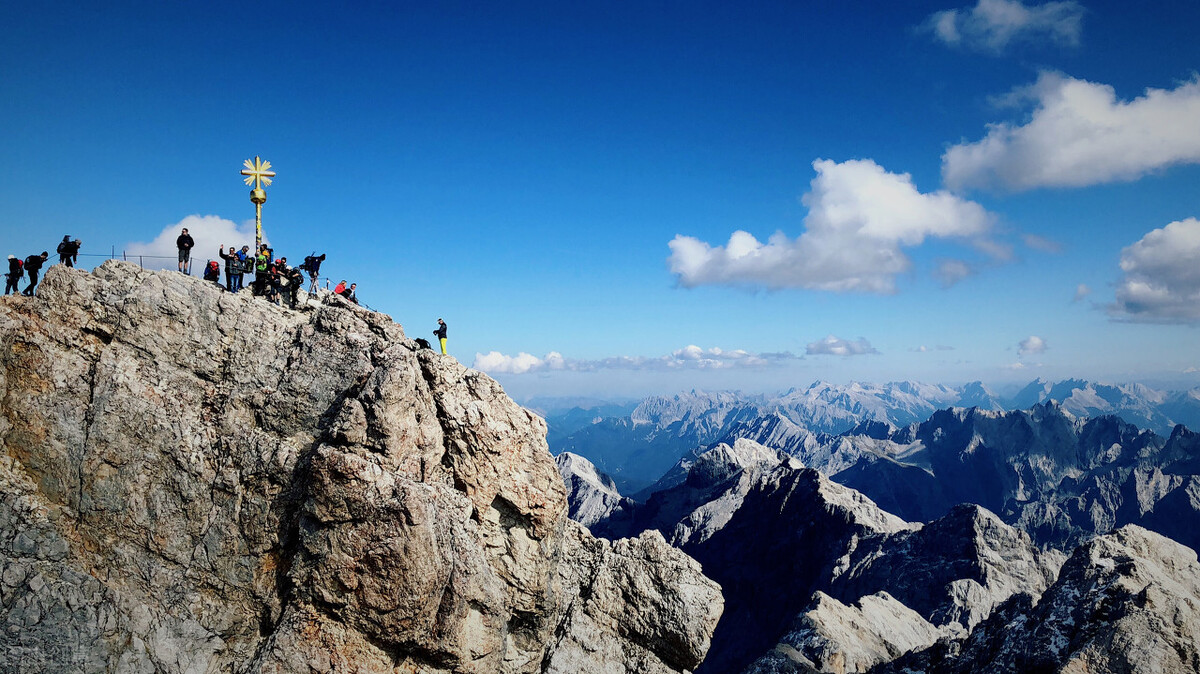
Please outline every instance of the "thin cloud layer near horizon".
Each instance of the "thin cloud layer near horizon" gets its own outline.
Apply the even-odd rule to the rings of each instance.
[[[1200,46],[1193,36],[1200,5],[978,0],[818,7],[783,1],[736,7],[712,1],[682,5],[361,6],[352,12],[319,3],[260,3],[249,17],[243,5],[215,3],[201,9],[140,1],[96,8],[60,3],[0,8],[9,39],[0,45],[0,121],[8,131],[0,164],[0,220],[11,255],[51,250],[64,234],[84,240],[83,267],[115,254],[158,268],[174,269],[174,237],[189,226],[199,260],[216,258],[217,246],[253,243],[253,209],[239,173],[243,159],[259,155],[277,171],[262,212],[277,257],[327,253],[324,275],[356,281],[362,301],[395,317],[412,337],[430,337],[439,316],[447,319],[451,355],[497,377],[513,395],[637,395],[691,388],[778,391],[815,381],[1020,382],[1037,377],[1200,385],[1200,194]]]

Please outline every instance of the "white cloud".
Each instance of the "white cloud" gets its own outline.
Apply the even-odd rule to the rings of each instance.
[[[777,231],[765,244],[746,231],[735,231],[725,246],[712,246],[691,236],[677,235],[670,243],[669,267],[684,287],[722,284],[771,288],[805,288],[832,291],[895,292],[895,276],[910,269],[912,263],[902,249],[919,245],[928,237],[967,239],[986,252],[993,252],[986,237],[995,218],[978,204],[945,192],[919,193],[908,174],[891,174],[871,160],[852,160],[841,163],[819,159],[812,164],[818,174],[802,201],[810,210],[804,221],[806,231],[794,240]]]
[[[538,371],[567,369],[566,362],[559,352],[550,352],[542,359],[527,353],[522,352],[515,356],[506,355],[494,350],[485,354],[476,353],[473,368],[487,372],[510,374],[521,374]]]
[[[1123,275],[1117,285],[1116,302],[1108,306],[1109,313],[1115,317],[1140,322],[1200,322],[1200,266],[1196,262],[1200,257],[1200,220],[1189,218],[1149,232],[1142,239],[1122,250],[1120,265]]]
[[[240,247],[244,245],[255,246],[255,228],[253,220],[239,225],[215,215],[197,215],[188,215],[178,223],[167,226],[149,243],[135,242],[127,244],[125,251],[130,261],[140,261],[144,267],[154,269],[177,269],[178,255],[176,240],[183,228],[187,228],[195,243],[191,256],[193,274],[200,274],[205,261],[209,259],[219,260],[218,248],[223,245]]]
[[[806,355],[824,355],[853,356],[879,353],[865,338],[861,338],[856,341],[850,341],[830,335],[823,339],[809,344],[806,349]]]
[[[543,359],[524,352],[511,356],[495,351],[486,354],[476,353],[473,368],[493,374],[521,374],[561,370],[583,372],[602,370],[696,370],[763,367],[784,361],[798,359],[795,355],[787,352],[754,354],[743,350],[725,350],[714,347],[706,350],[692,344],[662,357],[617,356],[596,360],[567,359],[557,352],[550,352]]]
[[[1092,292],[1089,286],[1085,284],[1079,284],[1076,289],[1073,302],[1081,302]]]
[[[1001,187],[1018,190],[1049,186],[1072,187],[1133,180],[1155,170],[1177,164],[1200,163],[1200,77],[1195,77],[1172,90],[1147,89],[1144,95],[1131,101],[1118,101],[1113,87],[1044,71],[1035,84],[1019,93],[1037,101],[1031,118],[1023,127],[1005,123],[991,124],[983,140],[951,146],[941,158],[944,184],[956,190],[974,187]]]
[[[1056,254],[1061,252],[1062,248],[1061,244],[1051,239],[1034,234],[1027,233],[1022,235],[1022,239],[1027,247],[1043,252]]]
[[[939,40],[949,45],[997,53],[1014,41],[1029,41],[1047,39],[1059,44],[1075,46],[1079,43],[1083,8],[1075,2],[1067,1],[1028,6],[1016,0],[981,0],[971,9],[954,9],[938,12],[929,17],[926,25]]]
[[[939,281],[943,288],[947,288],[951,287],[974,273],[974,271],[965,261],[948,259],[939,262],[937,268],[934,272],[934,277]]]
[[[1047,348],[1045,341],[1041,338],[1037,336],[1031,336],[1019,342],[1018,349],[1018,356],[1022,357],[1026,355],[1043,353]]]
[[[908,349],[913,352],[922,353],[927,353],[931,351],[950,351],[954,350],[954,347],[945,345],[937,345],[934,347],[929,347],[924,345]]]

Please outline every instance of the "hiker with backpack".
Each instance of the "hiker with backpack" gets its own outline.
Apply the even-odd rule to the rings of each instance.
[[[69,235],[65,235],[56,250],[60,257],[60,264],[64,264],[69,267],[73,267],[77,259],[78,253],[81,243],[78,239],[72,241]]]
[[[4,295],[13,294],[18,293],[18,286],[23,274],[23,261],[10,254],[8,257],[9,265],[9,271],[6,275],[6,285]]]
[[[287,282],[284,294],[289,304],[290,308],[297,309],[297,296],[304,283],[304,278],[303,274],[298,267],[287,267],[285,266],[282,273]]]
[[[220,264],[215,260],[210,260],[207,264],[203,273],[203,279],[206,281],[210,281],[219,287],[220,271]]]
[[[434,332],[435,336],[438,338],[442,354],[447,356],[447,326],[443,319],[439,317],[438,321],[439,327]]]
[[[273,251],[265,244],[261,244],[260,248],[253,259],[256,276],[253,287],[253,294],[256,296],[266,296],[270,288],[270,278],[269,269],[271,265],[271,255]]]
[[[309,293],[314,295],[318,287],[319,269],[322,262],[327,258],[324,253],[318,256],[314,253],[306,257],[303,264],[298,268],[308,272],[311,280]]]
[[[234,277],[236,288],[235,292],[240,292],[244,286],[244,275],[248,273],[253,273],[254,269],[254,260],[248,245],[243,245],[241,249],[236,252],[237,261],[236,266],[237,271]]]
[[[31,255],[26,258],[24,262],[25,271],[29,275],[30,283],[27,288],[23,291],[23,295],[33,296],[38,280],[38,273],[50,255],[47,251],[43,251],[40,255]]]
[[[190,274],[190,251],[195,244],[193,239],[189,234],[187,228],[183,228],[177,240],[178,258],[178,271],[185,273]]]
[[[292,269],[287,263],[287,257],[281,257],[275,261],[272,271],[272,282],[277,294],[277,298],[276,303],[282,306],[285,301],[293,308],[295,307],[295,297],[294,295],[295,287],[292,282],[292,278],[291,273]]]

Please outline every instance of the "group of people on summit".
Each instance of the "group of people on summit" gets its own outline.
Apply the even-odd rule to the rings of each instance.
[[[308,293],[315,293],[318,287],[321,263],[325,261],[327,255],[312,253],[298,266],[289,266],[285,256],[273,260],[273,250],[266,244],[261,244],[260,249],[254,254],[246,244],[237,249],[232,245],[219,247],[218,256],[224,261],[225,289],[232,292],[240,292],[244,287],[244,274],[253,273],[252,293],[278,305],[286,302],[291,309],[297,308],[297,294],[304,282],[304,272],[308,273],[310,281]],[[23,275],[29,275],[29,284],[21,293],[33,297],[39,278],[39,272],[49,257],[48,250],[22,259],[8,255],[9,270],[6,274],[5,295],[16,293]],[[187,274],[191,272],[191,252],[196,243],[184,227],[176,241],[178,252],[178,271]],[[71,267],[75,266],[81,245],[80,240],[66,235],[58,246],[59,263]],[[348,284],[343,279],[334,289],[334,293],[357,305],[356,283]],[[209,260],[202,277],[220,287],[220,263]],[[442,354],[446,354],[447,325],[440,317],[435,332]]]
[[[39,280],[39,272],[49,257],[48,251],[43,251],[39,254],[32,254],[22,260],[13,255],[8,255],[9,269],[5,276],[6,282],[4,295],[13,294],[18,292],[20,282],[23,276],[28,274],[29,284],[21,293],[28,296],[33,295]],[[73,239],[68,235],[63,237],[56,250],[60,258],[60,263],[73,267],[78,257],[79,250],[82,244],[79,239]]]
[[[298,266],[289,266],[286,255],[275,259],[269,244],[261,244],[257,252],[251,252],[250,246],[244,245],[239,249],[232,244],[218,248],[218,257],[224,261],[225,289],[235,293],[245,288],[244,279],[246,274],[254,273],[251,289],[254,296],[263,297],[276,304],[287,303],[292,309],[296,308],[298,299],[297,294],[304,284],[304,272],[308,273],[310,281],[308,293],[315,293],[318,287],[320,267],[326,258],[325,254],[311,254]],[[184,227],[176,241],[178,252],[178,268],[180,272],[191,274],[191,252],[196,243]],[[221,286],[221,264],[216,260],[208,260],[202,275],[205,280]],[[355,283],[348,286],[342,281],[333,292],[358,305]]]

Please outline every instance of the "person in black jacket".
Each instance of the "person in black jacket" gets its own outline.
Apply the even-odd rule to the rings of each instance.
[[[47,251],[43,251],[40,255],[30,255],[25,260],[25,271],[29,274],[30,284],[23,292],[24,295],[33,296],[38,280],[38,273],[43,264],[47,260],[49,255]]]
[[[442,354],[447,355],[447,326],[443,319],[439,317],[438,321],[439,327],[434,332],[435,336],[438,338]]]
[[[314,295],[318,287],[319,271],[321,263],[326,259],[326,255],[323,253],[319,256],[314,253],[306,257],[303,264],[298,268],[308,272],[311,280],[309,293]]]
[[[65,235],[56,250],[60,257],[60,264],[64,264],[69,267],[73,267],[77,259],[78,253],[81,243],[78,239],[72,241],[69,235]]]
[[[187,228],[183,228],[180,235],[177,239],[178,259],[178,271],[190,274],[190,252],[194,245],[194,240],[189,234]]]
[[[8,258],[10,268],[6,276],[6,285],[4,293],[5,295],[17,293],[19,283],[23,274],[23,264],[21,260],[10,254]]]
[[[302,288],[304,280],[303,274],[299,267],[288,267],[284,269],[284,273],[288,282],[284,295],[289,304],[290,308],[295,309],[297,308],[298,291]]]
[[[224,246],[219,247],[219,257],[224,260],[224,267],[227,281],[226,288],[231,292],[237,292],[241,289],[242,279],[242,262],[238,255],[233,245],[229,245],[229,254],[226,254]]]

